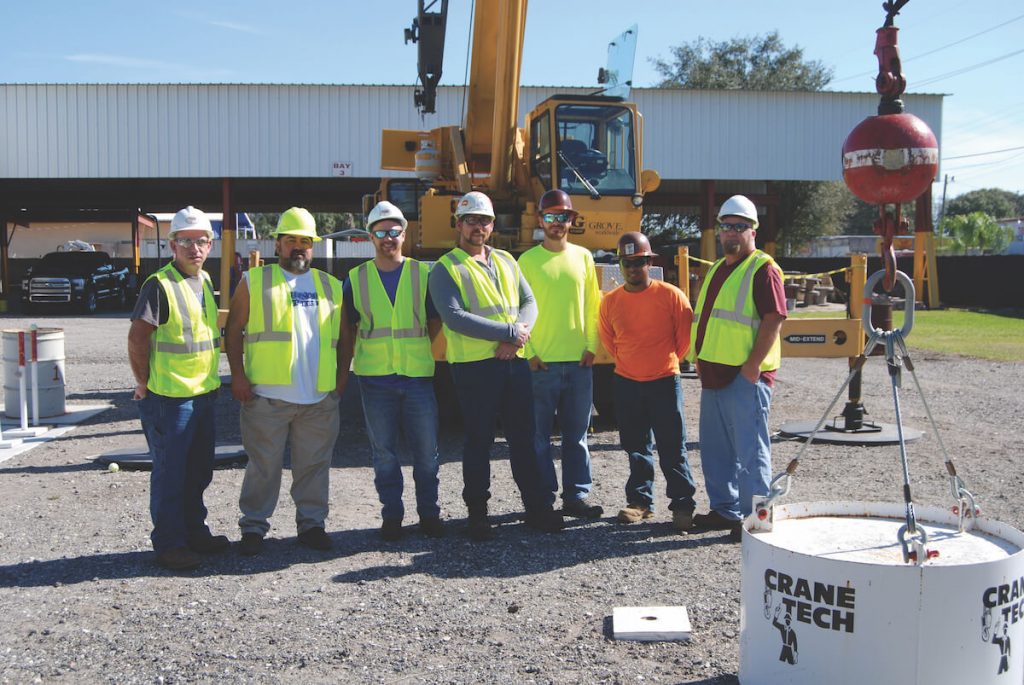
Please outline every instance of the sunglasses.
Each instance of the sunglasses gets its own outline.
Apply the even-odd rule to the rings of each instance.
[[[197,238],[177,237],[172,239],[177,245],[183,248],[190,248],[194,245],[201,248],[209,247],[212,243],[212,240],[206,237]]]
[[[626,258],[620,259],[620,264],[625,268],[639,268],[650,265],[651,257],[644,256],[642,257]]]
[[[561,224],[569,223],[573,216],[568,212],[562,212],[560,213],[546,213],[542,214],[542,218],[545,223],[563,223]]]
[[[483,227],[489,225],[495,220],[490,217],[479,215],[467,215],[460,218],[465,225]]]
[[[395,238],[399,237],[404,233],[404,229],[398,228],[390,228],[388,229],[378,229],[372,231],[372,235],[378,239],[391,238]]]
[[[752,224],[740,222],[719,222],[718,227],[719,231],[726,232],[742,232],[753,228]]]

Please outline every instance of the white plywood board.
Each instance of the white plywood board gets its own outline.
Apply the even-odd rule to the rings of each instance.
[[[616,607],[613,611],[613,635],[615,639],[646,641],[689,641],[691,633],[691,626],[686,606],[658,606],[654,607]]]

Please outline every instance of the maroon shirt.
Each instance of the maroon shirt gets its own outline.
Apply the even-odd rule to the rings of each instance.
[[[778,271],[766,263],[753,276],[753,295],[756,311],[761,318],[770,313],[776,313],[785,318],[787,314],[785,295],[782,279]],[[731,265],[723,262],[712,276],[698,324],[694,342],[696,353],[700,353],[707,324],[716,298],[723,284],[739,265],[746,261],[742,259]],[[702,389],[720,389],[729,385],[740,372],[742,366],[734,366],[702,360],[698,361]],[[769,387],[773,386],[777,370],[762,371],[760,378]]]

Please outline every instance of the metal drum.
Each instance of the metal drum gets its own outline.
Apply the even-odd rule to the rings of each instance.
[[[1006,524],[980,517],[968,519],[965,533],[958,532],[958,518],[949,511],[933,507],[916,507],[917,523],[928,532],[929,559],[922,564],[905,564],[897,532],[905,523],[903,503],[823,502],[776,505],[770,531],[751,532],[753,517],[747,521],[743,534],[740,666],[739,677],[743,685],[784,684],[946,683],[997,684],[1022,683],[1024,674],[1024,534]]]
[[[39,328],[37,332],[37,347],[39,410],[40,418],[66,414],[64,330],[57,328]],[[19,377],[19,333],[23,333],[25,338],[26,374],[26,399],[30,418],[32,409],[31,390],[31,332],[27,330],[15,330],[9,329],[2,332],[2,351],[4,375],[4,391],[5,413],[7,417],[20,419]]]

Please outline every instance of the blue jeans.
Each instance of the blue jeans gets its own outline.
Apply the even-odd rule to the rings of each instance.
[[[190,540],[198,540],[211,535],[206,523],[207,510],[203,501],[203,493],[212,480],[215,444],[215,390],[192,398],[173,398],[149,392],[138,404],[142,426],[149,446],[152,463],[150,483],[150,511],[153,524],[151,539],[154,550],[159,554],[167,550],[186,546]]]
[[[399,440],[401,436],[412,459],[418,515],[420,519],[437,518],[441,512],[438,503],[438,455],[437,446],[438,410],[431,378],[417,379],[402,385],[386,385],[360,378],[359,387],[367,430],[371,444],[375,477],[374,481],[382,507],[382,518],[386,520],[402,520],[404,516],[403,494],[403,479],[399,454]]]
[[[679,375],[643,382],[631,380],[614,374],[614,400],[621,444],[629,457],[630,474],[625,489],[627,502],[653,508],[653,490],[654,468],[652,432],[656,440],[660,466],[666,481],[666,491],[670,510],[692,511],[695,507],[695,487],[688,462],[685,441],[684,404]]]
[[[463,476],[464,480],[463,498],[471,510],[484,507],[490,497],[490,453],[496,434],[496,423],[499,418],[509,447],[512,473],[527,511],[552,508],[556,493],[551,486],[554,468],[549,454],[544,460],[538,457],[535,447],[535,425],[531,373],[527,361],[523,359],[507,360],[492,359],[449,364],[459,400],[464,422]]]
[[[771,449],[768,420],[772,390],[761,380],[754,384],[738,374],[731,384],[721,389],[701,391],[700,442],[701,462],[711,509],[730,519],[737,520],[752,513],[752,497],[768,494],[771,477]]]
[[[591,367],[581,367],[578,362],[556,362],[547,364],[548,369],[531,372],[535,409],[536,431],[536,451],[542,462],[552,461],[550,438],[556,410],[561,433],[562,500],[567,501],[586,499],[592,487],[591,461],[587,440],[592,404],[593,373]],[[558,486],[557,479],[549,482],[549,489],[557,492]],[[551,479],[555,478],[554,467],[550,473]]]

